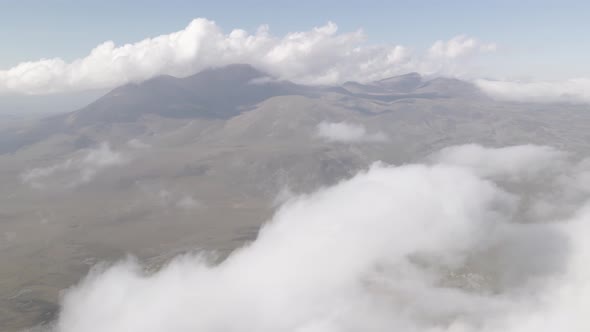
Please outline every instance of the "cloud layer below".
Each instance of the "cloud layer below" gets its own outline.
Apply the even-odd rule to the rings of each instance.
[[[587,309],[590,305],[590,249],[586,235],[590,230],[590,163],[546,147],[531,146],[491,149],[470,145],[444,150],[430,158],[429,163],[395,167],[378,164],[348,180],[313,194],[289,199],[262,230],[254,242],[236,251],[221,263],[212,263],[205,254],[180,256],[156,273],[146,273],[138,262],[128,260],[109,267],[97,267],[85,280],[65,294],[62,311],[53,331],[65,332],[132,331],[152,332],[177,331],[267,331],[329,332],[344,331],[519,332],[588,331]],[[528,176],[522,177],[532,165],[537,169]]]
[[[158,75],[188,76],[205,68],[237,63],[248,63],[279,77],[299,82],[315,84],[327,84],[340,83],[347,80],[368,81],[413,71],[432,73],[454,74],[459,60],[474,54],[494,51],[497,45],[483,42],[466,36],[458,36],[448,41],[437,41],[428,51],[418,53],[402,45],[366,45],[363,31],[339,33],[336,25],[331,23],[302,32],[293,32],[282,37],[272,36],[267,26],[262,26],[253,34],[237,28],[226,34],[215,22],[202,18],[194,19],[184,30],[129,44],[117,46],[111,41],[104,42],[93,49],[86,57],[70,62],[57,58],[22,63],[12,68],[0,71],[0,92],[13,92],[31,94],[40,94],[114,87],[130,82],[139,82]]]

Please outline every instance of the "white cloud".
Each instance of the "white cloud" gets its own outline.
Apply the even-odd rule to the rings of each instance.
[[[272,35],[268,27],[263,25],[254,34],[237,28],[226,34],[215,22],[202,18],[194,20],[183,30],[124,45],[116,45],[111,41],[104,42],[93,49],[87,56],[68,62],[58,58],[24,62],[5,70],[0,70],[0,93],[46,94],[96,89],[113,88],[129,82],[140,82],[159,75],[167,74],[181,77],[196,73],[206,68],[238,63],[248,63],[279,78],[307,84],[335,84],[347,81],[371,81],[415,71],[428,75],[443,75],[470,78],[478,77],[478,69],[469,65],[469,60],[476,55],[497,51],[497,43],[485,42],[466,35],[456,36],[448,40],[439,40],[423,52],[402,45],[380,44],[366,44],[366,37],[362,31],[339,33],[336,24],[330,22],[323,26],[306,31],[289,33],[281,37]],[[495,98],[514,101],[590,103],[590,78],[577,78],[562,81],[548,82],[524,82],[480,79],[473,82],[483,91]]]
[[[54,328],[58,332],[138,331],[147,332],[176,331],[286,331],[319,332],[352,331],[520,332],[589,331],[587,309],[590,304],[590,247],[586,238],[590,229],[590,200],[587,192],[564,219],[521,221],[522,215],[542,193],[527,194],[503,183],[503,177],[519,180],[518,174],[528,167],[526,162],[510,160],[521,152],[527,155],[523,160],[538,162],[551,155],[562,161],[562,157],[549,148],[527,146],[502,149],[471,148],[476,156],[467,158],[448,151],[442,155],[453,157],[443,164],[394,166],[378,164],[348,180],[310,195],[290,199],[279,209],[254,242],[239,249],[220,264],[208,262],[205,255],[179,257],[156,273],[149,274],[135,261],[125,261],[110,267],[98,267],[81,283],[64,294],[62,311]],[[561,170],[572,178],[589,164],[569,162]],[[575,189],[565,182],[556,190],[565,198]],[[481,160],[491,161],[487,172],[481,173]],[[560,209],[563,202],[549,202],[548,209]],[[536,181],[546,181],[542,171]]]
[[[496,51],[497,47],[496,43],[485,43],[473,38],[471,38],[465,35],[459,35],[447,41],[439,40],[434,43],[429,50],[429,55],[435,57],[439,57],[453,59],[460,57],[479,53],[492,52]]]
[[[363,125],[344,122],[329,123],[331,122],[321,122],[317,127],[317,135],[321,138],[331,142],[341,142],[345,143],[364,142],[384,142],[388,140],[387,135],[381,132],[372,133],[368,133]]]
[[[187,211],[206,208],[206,204],[188,193],[172,189],[165,189],[159,184],[145,184],[139,183],[139,188],[148,199],[149,204],[153,206],[155,204],[160,206],[160,208],[165,209],[175,208]]]
[[[478,87],[486,93],[495,98],[503,100],[527,102],[555,102],[578,103],[590,103],[590,79],[586,78],[579,78],[562,81],[540,82],[530,82],[482,80],[476,80],[475,82]]]
[[[22,63],[12,68],[0,72],[0,92],[16,92],[32,94],[42,94],[99,88],[111,88],[125,83],[142,81],[158,75],[166,74],[181,76],[193,74],[205,68],[236,63],[248,63],[279,77],[305,83],[331,84],[351,80],[363,81],[379,79],[412,71],[445,73],[452,74],[453,66],[448,60],[454,61],[462,56],[491,49],[491,44],[485,44],[464,36],[454,38],[447,42],[438,41],[429,53],[446,57],[444,61],[428,55],[415,54],[409,48],[399,45],[365,45],[365,35],[360,31],[339,34],[336,24],[332,23],[307,31],[289,33],[281,38],[271,35],[267,26],[262,26],[253,34],[237,28],[226,35],[213,21],[201,18],[192,21],[185,29],[169,34],[147,39],[131,44],[117,46],[111,40],[100,44],[85,57],[69,62],[56,58]]]
[[[108,143],[103,143],[96,148],[86,150],[80,155],[50,166],[37,168],[26,171],[21,174],[21,179],[24,183],[29,185],[34,188],[41,189],[52,185],[59,184],[68,188],[72,188],[85,183],[91,182],[98,173],[107,168],[123,164],[128,161],[121,152],[113,151]]]
[[[130,140],[127,143],[128,146],[134,149],[146,149],[151,148],[151,145],[140,140],[140,139],[135,138]]]
[[[185,195],[176,202],[176,206],[181,209],[190,210],[202,207],[202,203],[201,203],[193,198],[193,197],[189,195]]]
[[[567,161],[567,154],[554,148],[545,146],[525,145],[500,148],[487,148],[474,144],[467,145],[455,146],[443,149],[432,156],[433,162],[466,167],[475,171],[481,176],[485,177],[510,178],[515,178],[522,180],[538,177],[542,172],[553,171],[559,172]]]

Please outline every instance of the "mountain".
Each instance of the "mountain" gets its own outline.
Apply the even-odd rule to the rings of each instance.
[[[414,91],[418,87],[423,84],[423,80],[421,75],[417,73],[413,72],[404,75],[392,77],[373,82],[373,85],[378,86],[389,92],[408,93]]]
[[[432,94],[443,97],[453,97],[470,98],[487,99],[487,97],[474,85],[468,82],[453,78],[439,77],[419,84],[412,92],[426,94]]]
[[[56,312],[60,290],[72,286],[96,261],[112,261],[131,253],[153,266],[163,263],[169,257],[198,248],[215,250],[220,256],[254,238],[259,227],[272,213],[277,203],[292,193],[306,193],[349,177],[377,161],[394,164],[410,163],[450,145],[473,143],[494,146],[521,144],[550,145],[572,151],[589,151],[590,113],[588,106],[501,102],[485,97],[469,82],[447,78],[426,79],[417,74],[409,74],[374,82],[350,82],[334,87],[306,86],[278,80],[248,65],[233,65],[209,70],[184,78],[163,76],[141,83],[119,87],[79,110],[24,124],[12,124],[0,129],[0,233],[13,240],[0,242],[0,261],[2,280],[0,287],[0,325],[7,331],[16,331],[51,319]]]
[[[131,83],[114,89],[90,104],[76,111],[57,115],[31,122],[26,126],[0,131],[0,153],[13,153],[25,146],[38,142],[57,132],[70,133],[87,126],[101,126],[119,123],[133,123],[146,116],[154,116],[183,119],[193,118],[208,119],[227,119],[270,97],[282,95],[314,95],[314,89],[285,81],[279,81],[249,65],[237,64],[219,68],[211,68],[185,78],[177,78],[170,76],[160,76],[141,83]]]
[[[261,102],[273,97],[284,96],[303,96],[315,98],[331,94],[355,98],[386,102],[411,98],[474,97],[477,88],[468,82],[441,78],[426,82],[417,72],[389,78],[367,84],[348,82],[341,87],[329,87],[305,86],[286,81],[277,80],[269,75],[247,64],[237,64],[218,68],[210,68],[191,76],[180,78],[169,76],[159,76],[141,83],[131,83],[114,89],[90,104],[76,111],[49,117],[17,129],[0,131],[0,153],[13,153],[26,146],[45,139],[55,132],[74,133],[84,127],[105,126],[121,123],[133,124],[148,116],[155,116],[163,118],[213,120],[229,119],[251,109]]]
[[[393,95],[410,93],[413,91],[423,83],[422,77],[417,73],[410,73],[404,75],[391,77],[377,81],[361,84],[363,83],[349,81],[344,83],[342,87],[352,93],[356,94],[379,95]]]
[[[407,98],[454,98],[485,99],[484,94],[475,86],[472,83],[453,78],[439,77],[427,80],[417,73],[407,73],[409,74],[391,77],[376,81],[363,84],[356,82],[345,82],[342,87],[354,96],[366,98],[372,98],[377,100],[390,101]]]
[[[143,115],[150,114],[167,117],[184,118],[198,117],[205,118],[228,118],[238,114],[244,109],[273,96],[306,94],[306,88],[284,81],[277,81],[268,75],[248,65],[237,64],[219,68],[208,69],[194,75],[184,78],[177,78],[170,76],[160,76],[138,84],[132,83],[115,89],[86,107],[70,115],[68,123],[78,125],[85,125],[97,122],[133,122]]]

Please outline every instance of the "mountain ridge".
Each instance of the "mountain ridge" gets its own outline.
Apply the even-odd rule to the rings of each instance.
[[[112,90],[81,109],[44,118],[26,129],[0,132],[0,153],[12,153],[23,147],[42,140],[56,132],[75,132],[85,127],[111,125],[118,123],[135,123],[147,116],[154,116],[173,119],[227,120],[253,108],[258,104],[270,98],[280,96],[304,96],[314,98],[322,98],[332,94],[354,99],[388,103],[406,99],[482,98],[474,84],[456,79],[438,78],[426,81],[419,73],[411,73],[387,78],[369,83],[347,82],[339,86],[309,86],[278,79],[248,64],[233,64],[226,66],[206,69],[194,75],[180,78],[168,75],[158,76],[140,83],[129,83]]]

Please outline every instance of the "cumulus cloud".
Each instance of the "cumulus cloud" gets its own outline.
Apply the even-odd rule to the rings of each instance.
[[[504,81],[488,80],[476,80],[475,83],[479,88],[492,97],[502,100],[525,102],[539,102],[552,103],[556,102],[575,103],[590,103],[590,79],[586,78],[578,78],[561,81],[533,82]]]
[[[590,193],[563,181],[559,188],[562,194],[576,190],[582,198],[566,217],[549,220],[524,222],[521,218],[528,206],[525,202],[537,198],[518,189],[519,175],[530,167],[530,163],[545,159],[549,155],[564,163],[561,170],[572,178],[590,170],[586,161],[575,162],[549,148],[532,146],[496,150],[469,146],[441,153],[446,162],[395,167],[378,163],[348,180],[312,194],[289,199],[261,230],[257,239],[218,263],[209,260],[206,254],[180,256],[155,273],[147,273],[137,261],[129,260],[110,266],[97,266],[84,281],[64,294],[60,318],[50,330],[59,332],[128,331],[156,332],[165,331],[283,331],[327,332],[344,331],[520,332],[589,331],[590,323],[585,317],[590,297],[589,267],[590,251],[586,235],[590,230]],[[472,149],[478,155],[472,159],[461,155],[461,149]],[[527,162],[514,162],[510,159],[524,150]],[[492,160],[482,174],[480,160]],[[501,179],[506,176],[514,182],[509,186]],[[548,207],[558,209],[558,201]]]
[[[356,142],[384,142],[388,140],[387,135],[382,132],[368,133],[363,125],[344,122],[337,122],[333,123],[329,122],[321,122],[317,127],[317,135],[321,138],[331,142],[355,143]]]
[[[45,167],[36,168],[25,171],[21,175],[21,179],[24,183],[29,185],[34,188],[41,189],[49,186],[58,184],[67,188],[72,188],[92,181],[98,173],[107,168],[123,164],[129,160],[120,152],[113,151],[108,143],[103,143],[96,148],[86,149],[82,154],[59,163]]]
[[[271,36],[268,26],[261,26],[254,34],[237,28],[226,34],[215,22],[200,17],[192,21],[185,29],[169,34],[143,40],[132,44],[116,45],[111,41],[104,42],[93,49],[86,57],[67,62],[59,58],[20,63],[12,68],[0,71],[0,91],[39,94],[113,87],[130,82],[138,82],[163,74],[182,76],[193,74],[205,68],[237,63],[249,63],[280,78],[304,83],[321,84],[339,83],[347,80],[368,81],[413,71],[425,73],[439,72],[452,74],[453,66],[447,60],[454,61],[465,55],[491,50],[492,46],[464,36],[456,37],[447,42],[437,41],[427,54],[417,54],[407,47],[399,45],[366,45],[363,31],[339,33],[336,24],[330,22],[323,26],[306,31],[289,33],[282,37]],[[441,65],[440,56],[446,59]]]

